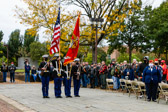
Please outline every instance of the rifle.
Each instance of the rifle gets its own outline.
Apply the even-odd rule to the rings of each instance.
[[[41,76],[43,76],[45,71],[41,69]],[[44,66],[45,67],[42,67],[47,69],[48,61]],[[49,60],[50,63],[51,61],[54,57],[54,56]]]

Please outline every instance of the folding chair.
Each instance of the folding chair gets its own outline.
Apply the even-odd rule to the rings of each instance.
[[[146,90],[145,83],[144,82],[140,82],[139,80],[138,85],[140,93],[140,94],[144,96],[146,102]]]
[[[130,97],[132,85],[132,81],[130,80],[125,80],[125,85],[126,89],[129,93],[129,97]]]
[[[161,98],[162,95],[166,101],[166,105],[168,102],[168,84],[164,83],[159,83],[159,87],[158,87],[160,92],[158,98],[158,104]]]
[[[138,99],[138,93],[140,93],[138,82],[139,81],[132,81],[132,88],[131,88],[135,94],[137,99]]]
[[[113,88],[113,79],[106,79],[107,88],[109,89],[109,90]]]
[[[126,89],[125,84],[125,79],[120,79],[120,86],[123,92],[124,95],[124,89]]]

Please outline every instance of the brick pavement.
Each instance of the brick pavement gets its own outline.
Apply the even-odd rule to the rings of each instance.
[[[0,112],[21,112],[21,111],[8,103],[0,99]]]

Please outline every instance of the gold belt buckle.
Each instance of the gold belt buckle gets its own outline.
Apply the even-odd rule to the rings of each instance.
[[[61,75],[59,72],[58,74],[59,78]]]

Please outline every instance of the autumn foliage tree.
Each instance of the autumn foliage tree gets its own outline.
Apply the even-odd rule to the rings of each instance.
[[[51,42],[51,40],[53,32],[54,25],[57,18],[58,12],[58,7],[59,7],[57,2],[55,1],[57,0],[23,0],[23,1],[28,7],[28,9],[24,9],[17,6],[15,10],[16,14],[15,15],[22,21],[19,23],[26,25],[31,26],[31,28],[27,30],[32,36],[36,34],[42,27],[44,30],[45,37],[48,37],[48,41]],[[62,28],[61,35],[61,39],[65,40],[63,41],[61,41],[62,51],[65,51],[68,47],[66,42],[69,42],[70,37],[68,37],[70,31],[71,32],[72,32],[74,20],[75,18],[71,15],[75,15],[73,14],[68,14],[70,15],[64,14],[62,13],[64,9],[63,9],[61,13],[61,30]],[[49,47],[48,48],[49,50]]]
[[[125,26],[121,24],[124,20],[126,16],[126,14],[124,13],[120,13],[123,11],[130,10],[132,9],[128,9],[129,2],[128,1],[130,0],[119,0],[121,1],[115,0],[61,0],[68,4],[72,4],[77,6],[84,10],[83,16],[84,15],[88,20],[88,22],[90,18],[102,18],[104,19],[104,23],[101,25],[101,29],[99,29],[98,34],[99,36],[97,41],[98,45],[103,39],[109,39],[107,38],[111,35],[118,35],[118,32],[113,32],[117,29],[119,30],[117,31],[122,31]],[[90,37],[89,38],[85,38],[80,45],[85,46],[91,46],[92,48],[92,60],[96,59],[95,58],[95,42],[96,44],[95,37],[95,25],[91,24],[91,26],[85,27],[85,29],[82,34],[83,35],[86,37]]]
[[[104,39],[109,39],[107,38],[111,35],[118,35],[118,33],[113,31],[117,29],[119,30],[117,31],[122,31],[125,26],[121,24],[124,20],[126,16],[126,14],[125,13],[121,13],[122,11],[131,10],[128,7],[129,0],[119,0],[121,1],[115,0],[61,0],[61,2],[66,8],[66,5],[74,5],[81,8],[83,10],[81,14],[80,28],[81,32],[80,42],[80,46],[90,46],[92,49],[92,60],[94,60],[95,54],[94,56],[95,48],[95,26],[92,24],[91,26],[87,21],[91,18],[104,18],[104,22],[101,26],[101,29],[99,29],[98,34],[99,35],[98,40],[97,39],[98,44]],[[21,19],[21,23],[23,23],[31,26],[33,28],[29,29],[33,32],[32,33],[39,30],[41,28],[45,28],[45,33],[49,38],[50,36],[49,41],[51,41],[51,39],[53,31],[53,27],[55,23],[57,17],[58,9],[58,4],[56,0],[23,0],[28,6],[28,10],[25,10],[21,8],[17,7],[16,8],[16,16]],[[61,16],[61,51],[65,53],[68,49],[75,23],[77,14],[77,10],[73,12],[66,11],[66,13],[64,13],[64,9],[62,7]]]

